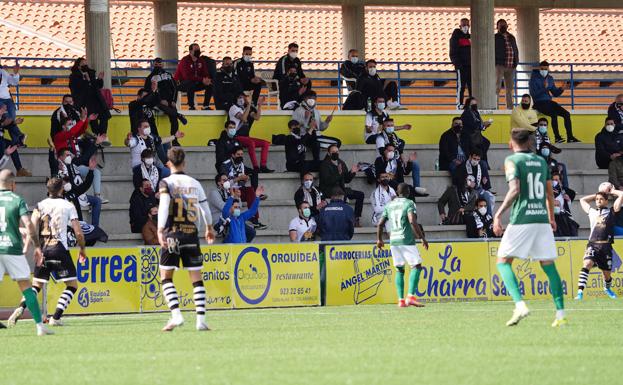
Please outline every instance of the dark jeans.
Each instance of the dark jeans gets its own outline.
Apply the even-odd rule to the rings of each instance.
[[[17,139],[13,139],[9,142],[6,138],[0,137],[0,155],[1,153],[0,158],[4,153],[6,149],[6,148],[17,143]],[[11,155],[11,158],[13,162],[15,169],[18,170],[22,169],[22,166],[18,151],[14,151]]]
[[[457,83],[458,99],[457,104],[463,105],[465,100],[464,97],[465,89],[468,88],[468,96],[470,97],[472,96],[471,77],[471,66],[456,66],[457,76]]]
[[[346,188],[346,198],[349,200],[355,200],[355,218],[360,218],[362,214],[363,206],[363,204],[365,196],[363,192],[357,190],[353,190],[349,188]]]
[[[286,163],[286,170],[290,172],[298,172],[301,176],[309,172],[319,172],[320,162],[319,160],[305,160],[295,164],[290,163]]]
[[[92,131],[95,135],[105,134],[107,133],[109,117],[105,116],[104,117],[100,116],[103,114],[100,114],[96,119],[90,122],[90,124]]]
[[[556,139],[560,137],[558,126],[558,116],[561,116],[563,118],[566,131],[568,139],[573,137],[572,128],[572,122],[570,117],[570,113],[564,108],[554,101],[550,100],[551,101],[542,101],[534,102],[534,108],[539,112],[550,117],[551,119],[551,125]]]
[[[261,93],[262,87],[266,85],[265,81],[262,80],[261,82],[257,84],[251,83],[245,88],[245,91],[253,91],[252,97],[252,101],[253,105],[257,106],[257,103],[259,99],[259,97]]]
[[[385,81],[384,87],[385,97],[386,95],[386,100],[391,100],[397,102],[398,102],[398,90],[397,83],[394,81]]]
[[[99,224],[101,209],[102,202],[100,198],[95,196],[89,195],[87,195],[87,199],[91,207],[91,224],[94,226],[99,227]]]
[[[209,107],[211,98],[212,98],[213,88],[211,85],[209,86],[204,85],[202,82],[198,82],[190,80],[181,81],[178,87],[178,90],[187,93],[188,107],[195,108],[195,93],[198,91],[205,91],[204,96],[203,107]]]
[[[165,104],[159,103],[156,107],[166,115],[168,116],[170,123],[170,135],[174,135],[179,129],[178,115],[179,115],[175,105],[173,102],[166,102],[169,104]]]
[[[58,175],[59,171],[58,164],[58,160],[56,159],[56,155],[54,151],[50,150],[49,149],[49,154],[48,159],[50,170],[50,175],[51,177],[55,177]]]

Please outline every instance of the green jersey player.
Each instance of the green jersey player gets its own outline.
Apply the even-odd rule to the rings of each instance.
[[[416,236],[422,240],[423,247],[428,251],[428,244],[417,220],[415,203],[407,198],[410,194],[411,187],[403,182],[397,186],[397,197],[385,206],[381,219],[377,226],[377,247],[384,248],[382,237],[386,222],[390,224],[390,249],[396,271],[396,286],[399,300],[398,307],[412,306],[423,307],[424,305],[416,300],[415,293],[422,270],[422,259],[416,246]],[[404,295],[404,279],[406,262],[410,265],[411,269],[409,280],[408,296],[406,302]]]
[[[538,260],[549,280],[551,290],[557,310],[553,327],[558,327],[567,323],[564,314],[564,307],[562,283],[554,262],[557,255],[553,232],[556,228],[553,209],[554,205],[553,191],[550,170],[544,159],[530,151],[530,134],[526,131],[512,131],[510,145],[514,153],[506,158],[504,166],[509,189],[501,206],[494,216],[494,231],[497,236],[503,235],[498,251],[497,266],[504,283],[516,306],[512,318],[507,322],[507,326],[515,326],[530,313],[521,295],[516,277],[512,269],[513,258]],[[501,216],[512,205],[510,223],[504,232],[502,228]]]

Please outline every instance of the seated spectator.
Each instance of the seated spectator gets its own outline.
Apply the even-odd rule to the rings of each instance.
[[[288,124],[290,134],[286,136],[285,143],[286,170],[292,172],[297,172],[303,175],[309,172],[316,172],[319,170],[320,162],[319,160],[306,160],[306,149],[315,145],[316,136],[314,131],[310,129],[306,131],[301,135],[300,123],[295,120],[290,120]]]
[[[371,60],[366,61],[366,70],[357,80],[356,88],[361,94],[365,103],[371,102],[380,96],[383,96],[387,102],[387,107],[390,109],[396,109],[400,108],[400,104],[398,100],[398,88],[395,80],[382,79],[378,76],[376,68],[377,64],[375,60],[371,59]]]
[[[144,225],[145,225],[150,208],[154,206],[158,206],[158,201],[156,197],[150,181],[145,178],[138,187],[134,189],[129,201],[130,205],[129,212],[131,232],[134,233],[141,233]]]
[[[155,160],[155,155],[151,149],[145,149],[141,154],[141,163],[137,166],[133,167],[132,171],[133,173],[133,183],[135,188],[138,188],[145,179],[151,182],[152,191],[155,191],[157,195],[158,188],[160,180],[164,178],[163,174],[170,175],[169,169],[161,166],[157,166]]]
[[[493,230],[493,218],[488,209],[487,208],[487,202],[484,198],[479,198],[476,203],[476,210],[472,211],[471,215],[467,215],[465,218],[466,226],[466,233],[468,238],[482,238],[486,239],[495,237]]]
[[[608,116],[605,120],[605,125],[595,137],[594,141],[595,145],[595,160],[599,169],[607,169],[611,160],[612,160],[623,155],[623,138],[622,133],[617,130],[615,120]]]
[[[187,120],[184,115],[178,112],[176,103],[178,95],[177,84],[172,74],[164,69],[164,63],[162,59],[158,57],[154,60],[152,72],[146,78],[143,88],[148,90],[152,88],[153,83],[160,99],[155,107],[164,113],[169,118],[170,126],[170,135],[174,135],[179,129],[179,125],[178,121],[185,125],[187,124]]]
[[[301,61],[298,57],[299,46],[295,43],[290,43],[288,46],[288,53],[280,58],[277,62],[273,75],[273,79],[280,81],[284,79],[289,73],[291,68],[295,68],[296,76],[300,81],[302,85],[307,86],[308,89],[311,89],[311,80],[305,76],[302,66]]]
[[[230,156],[233,149],[238,147],[242,147],[242,144],[236,139],[237,131],[235,122],[229,120],[225,122],[224,128],[220,136],[217,140],[215,146],[215,167],[218,173],[220,169],[223,162],[227,160]]]
[[[554,214],[557,227],[556,231],[554,232],[555,236],[578,236],[578,231],[579,227],[578,223],[574,221],[571,211],[571,206],[572,202],[575,197],[575,191],[571,190],[572,189],[567,190],[563,188],[560,175],[557,173],[552,173],[552,183],[554,198]]]
[[[397,196],[394,188],[390,186],[392,179],[390,173],[384,172],[378,173],[377,186],[370,197],[373,211],[372,218],[372,222],[374,226],[377,226],[382,216],[385,206]],[[390,224],[386,223],[385,230],[386,234],[390,232]]]
[[[214,228],[218,236],[224,236],[229,230],[229,223],[226,219],[222,217],[222,211],[227,200],[230,196],[239,201],[241,197],[240,188],[237,184],[232,185],[225,174],[219,174],[215,177],[216,189],[210,190],[208,197],[208,201],[214,223]],[[256,233],[253,227],[245,223],[245,230],[247,242],[251,242],[255,237]]]
[[[487,168],[490,166],[488,162],[487,153],[490,146],[490,141],[482,133],[492,124],[493,120],[491,119],[483,121],[478,110],[478,99],[471,97],[466,99],[463,112],[461,116],[461,120],[463,124],[463,128],[461,132],[461,148],[468,153],[475,149],[481,150],[480,151],[482,159],[486,164]]]
[[[459,225],[465,223],[464,219],[466,215],[470,215],[475,210],[476,202],[478,199],[478,195],[475,191],[475,179],[472,175],[468,175],[465,180],[463,186],[453,185],[448,186],[445,191],[439,199],[437,203],[438,212],[440,216],[441,224],[446,225]],[[448,212],[444,211],[446,206],[448,206]]]
[[[291,220],[289,226],[289,235],[291,242],[306,242],[315,240],[315,234],[317,227],[316,220],[312,217],[309,202],[302,202],[298,207],[298,216]]]
[[[258,138],[250,137],[250,128],[254,121],[258,121],[261,116],[261,103],[257,107],[253,107],[244,93],[240,93],[237,98],[235,103],[230,107],[228,112],[229,120],[235,124],[236,133],[234,138],[246,148],[254,170],[258,173],[271,173],[275,171],[267,168],[268,155],[270,144],[269,142]],[[261,148],[261,154],[260,162],[258,163],[255,152],[256,148]]]
[[[551,150],[551,146],[548,142],[543,142],[539,151],[537,154],[542,156],[546,161],[552,173],[556,173],[560,174],[562,181],[563,187],[568,190],[569,187],[568,180],[567,169],[565,164],[556,160],[552,156],[553,151]]]
[[[259,207],[260,197],[264,192],[264,186],[258,186],[255,193],[255,198],[247,211],[241,213],[241,205],[239,200],[234,200],[234,198],[230,196],[227,200],[223,208],[221,215],[225,220],[229,222],[229,228],[223,241],[223,243],[234,243],[236,244],[248,242],[246,235],[246,221],[249,220],[255,216]]]
[[[346,84],[349,91],[351,91],[355,88],[357,80],[366,72],[366,67],[362,59],[361,61],[360,59],[358,50],[354,49],[350,49],[348,53],[348,58],[341,64],[340,69],[340,75],[346,80]]]
[[[322,134],[329,126],[333,118],[334,109],[328,117],[323,121],[320,112],[316,107],[317,103],[317,94],[313,91],[307,91],[302,98],[302,102],[294,111],[292,115],[292,119],[298,121],[300,125],[300,136],[307,132],[314,137],[312,151],[314,160],[319,160],[320,154],[320,148],[326,149],[331,145],[336,145],[341,148],[341,142],[338,138],[327,136]]]
[[[179,62],[177,66],[174,78],[178,83],[178,90],[186,93],[188,104],[190,110],[195,110],[195,100],[194,96],[197,91],[204,91],[203,110],[209,109],[210,100],[212,96],[213,88],[213,78],[209,75],[208,64],[201,56],[201,51],[198,44],[194,43],[189,46],[189,54],[183,57]]]
[[[462,164],[458,166],[453,181],[454,185],[458,187],[462,187],[467,179],[467,176],[473,176],[474,178],[475,185],[474,189],[480,198],[484,198],[487,203],[488,214],[491,215],[495,204],[495,196],[491,189],[491,184],[486,163],[481,158],[482,154],[479,149],[475,149],[470,152],[469,158]]]
[[[532,107],[532,100],[529,94],[522,95],[521,104],[513,108],[511,115],[511,130],[520,129],[527,130],[525,131],[535,132],[537,124],[537,112]]]
[[[565,141],[560,135],[558,128],[558,116],[563,116],[565,127],[567,135],[567,142],[572,143],[580,141],[573,136],[572,129],[572,121],[569,112],[559,104],[553,100],[553,97],[558,97],[563,93],[567,86],[563,87],[556,87],[553,77],[549,73],[549,63],[543,60],[539,65],[539,69],[533,69],[530,79],[529,84],[530,95],[534,101],[534,108],[539,112],[550,117],[552,121],[552,128],[554,132],[556,143],[562,143]]]
[[[141,233],[145,245],[159,245],[158,237],[157,232],[157,226],[158,206],[153,205],[149,208],[147,220],[143,226]]]
[[[226,55],[222,60],[222,67],[217,71],[214,86],[214,93],[215,105],[217,109],[228,111],[230,106],[232,105],[243,91],[240,81],[235,73],[232,58]]]
[[[360,227],[360,219],[363,208],[364,193],[360,191],[355,190],[346,187],[346,184],[351,182],[359,170],[359,166],[355,163],[349,170],[344,161],[339,158],[339,148],[335,145],[330,145],[326,158],[321,162],[319,173],[320,183],[319,187],[325,196],[330,195],[334,188],[339,187],[347,199],[351,199],[355,200],[355,210],[354,223],[356,227]]]
[[[295,66],[292,65],[287,68],[286,76],[279,80],[279,93],[280,107],[281,109],[294,110],[301,102],[305,93],[310,90],[309,83],[304,84],[297,73]]]
[[[258,175],[243,164],[243,158],[244,152],[242,148],[238,147],[232,150],[230,158],[222,163],[219,173],[225,174],[232,185],[236,184],[240,186],[242,199],[247,203],[247,207],[251,207],[256,197],[256,191],[258,184]],[[256,230],[262,230],[268,227],[260,222],[259,221],[259,212],[256,212],[250,221]],[[262,199],[266,199],[265,195],[261,194]]]
[[[156,90],[157,85],[153,81],[151,89],[139,89],[137,93],[137,98],[128,104],[128,109],[130,120],[130,130],[132,134],[136,134],[139,126],[142,121],[148,121],[150,129],[150,134],[154,139],[155,150],[161,162],[166,163],[167,161],[165,149],[158,131],[156,120],[156,111],[155,107],[160,103],[160,99]],[[172,142],[173,146],[181,146],[175,137]]]
[[[312,173],[308,172],[303,175],[301,185],[297,191],[295,192],[294,199],[296,207],[299,207],[302,202],[306,202],[310,205],[310,209],[313,217],[318,217],[319,211],[325,207],[327,203],[324,199],[323,195],[318,188],[314,186],[314,178]]]
[[[74,162],[74,156],[67,148],[61,148],[58,153],[58,158],[59,178],[63,179],[64,183],[64,198],[74,204],[80,221],[83,221],[81,208],[91,207],[91,224],[99,228],[99,223],[102,201],[99,197],[86,194],[93,182],[94,172],[97,166],[97,162],[95,157],[91,157],[89,164],[89,171],[83,180]]]
[[[552,153],[557,154],[561,152],[559,148],[552,144],[550,139],[548,135],[548,122],[546,118],[538,118],[537,128],[535,131],[535,138],[536,152],[538,153],[542,148],[544,143],[547,143]]]
[[[405,161],[401,155],[392,144],[388,144],[385,148],[383,154],[375,159],[374,166],[374,170],[377,177],[384,173],[391,175],[389,183],[391,187],[395,190],[400,183],[404,183],[404,177],[411,172],[413,163],[416,161],[416,153],[411,154],[408,161]]]
[[[461,137],[461,133],[463,128],[463,124],[461,118],[455,116],[452,120],[452,127],[446,131],[441,135],[439,143],[439,170],[449,171],[453,175],[457,167],[466,160],[466,151],[462,148]]]
[[[365,144],[375,144],[377,135],[382,131],[381,127],[382,127],[384,121],[390,118],[389,114],[385,110],[386,106],[384,97],[380,96],[376,97],[371,106],[372,108],[366,114],[364,136]]]
[[[165,144],[184,137],[184,133],[181,131],[176,132],[175,136],[169,136],[164,138],[156,137],[152,135],[150,126],[148,121],[144,120],[138,121],[137,132],[134,134],[129,132],[124,142],[125,145],[130,148],[131,156],[131,167],[133,168],[141,164],[141,155],[144,149],[150,149],[153,153],[157,153],[156,147],[157,143]],[[166,177],[170,175],[170,171],[163,165],[159,158],[155,158],[155,163],[162,171],[162,177]]]
[[[351,240],[354,234],[355,220],[355,215],[352,208],[344,202],[345,192],[339,187],[333,187],[330,195],[331,201],[325,208],[320,211],[317,222],[318,227],[317,234],[321,237],[322,241],[334,241]]]
[[[623,131],[623,94],[618,94],[616,97],[614,102],[609,105],[608,109],[607,113],[609,119],[610,118],[614,121],[615,125],[616,132]]]
[[[234,69],[244,91],[253,91],[252,96],[252,104],[257,106],[262,87],[266,86],[266,82],[261,77],[257,76],[255,72],[252,54],[252,47],[246,45],[243,49],[242,57],[234,61]]]
[[[11,158],[16,169],[17,170],[16,175],[18,177],[23,177],[32,176],[29,170],[22,167],[21,160],[17,151],[13,151],[11,154]],[[6,115],[7,106],[3,105],[0,105],[0,131],[15,123]],[[0,152],[5,153],[6,149],[13,146],[17,146],[11,141],[7,140],[4,136],[0,136]],[[17,118],[18,120],[22,118]]]

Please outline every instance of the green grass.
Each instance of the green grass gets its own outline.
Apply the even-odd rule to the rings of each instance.
[[[581,303],[570,302],[568,312],[569,326],[559,330],[550,327],[554,314],[552,301],[530,301],[532,315],[513,329],[503,326],[512,313],[512,304],[496,302],[430,304],[424,309],[399,309],[394,306],[375,306],[218,311],[208,312],[208,320],[214,331],[201,333],[194,331],[194,313],[184,313],[187,324],[171,333],[159,332],[169,315],[163,314],[78,317],[66,317],[66,327],[55,329],[56,335],[43,338],[34,337],[34,326],[30,320],[20,321],[15,329],[0,330],[0,384],[202,384],[523,384],[580,384],[623,383],[623,376],[618,368],[623,357],[621,321],[623,317],[623,300],[588,299]]]

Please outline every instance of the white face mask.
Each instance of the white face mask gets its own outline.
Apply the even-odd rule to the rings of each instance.
[[[558,181],[554,180],[552,183],[553,187],[558,187],[559,183]]]
[[[229,137],[232,138],[236,135],[237,130],[234,128],[230,128],[232,129],[228,129],[227,132]]]
[[[63,188],[66,193],[67,192],[71,191],[71,183],[68,182],[63,185]]]
[[[244,61],[247,62],[251,62],[252,60],[252,56],[250,55],[244,55],[243,58]]]
[[[547,132],[547,126],[545,125],[540,125],[539,124],[538,129],[541,134],[546,134]]]
[[[314,107],[316,104],[316,100],[314,99],[308,99],[307,101],[306,99],[306,104],[310,107]]]
[[[368,69],[368,72],[370,76],[375,76],[377,71],[375,67],[373,67]]]
[[[238,98],[237,101],[237,105],[242,107],[242,105],[243,107],[245,103],[245,99],[243,98]]]
[[[145,165],[150,166],[152,166],[154,162],[154,158],[145,158],[144,161]]]
[[[545,78],[545,76],[546,78],[548,74],[548,70],[541,70],[538,72],[542,75],[541,76]]]
[[[487,212],[487,208],[485,207],[481,207],[477,209],[479,210],[477,211],[481,214],[479,215],[485,215]]]
[[[477,166],[479,164],[479,160],[470,159],[470,162],[472,166]]]
[[[380,110],[384,110],[386,106],[384,102],[379,102],[381,103],[377,103],[377,108]]]
[[[385,131],[389,134],[390,134],[394,133],[395,129],[394,126],[387,126],[385,129]]]
[[[225,190],[229,190],[231,186],[231,184],[229,180],[228,180],[223,183],[223,187]]]
[[[311,181],[307,180],[303,182],[303,184],[306,189],[310,189],[312,187],[313,183],[313,181]]]
[[[464,34],[467,34],[469,31],[469,27],[467,26],[463,26],[462,25],[461,30]]]
[[[72,162],[72,157],[71,155],[67,155],[64,159],[63,161],[66,165],[70,165]]]
[[[70,121],[67,121],[66,126],[67,131],[71,130],[71,128],[75,127],[76,121],[72,120],[68,120]]]
[[[296,59],[298,55],[298,52],[289,52],[289,54],[288,54],[291,59]]]
[[[151,133],[151,128],[149,127],[145,127],[147,128],[143,128],[143,133],[145,136],[149,136]]]
[[[555,206],[554,209],[554,214],[559,215],[561,212],[561,208],[559,206]]]
[[[607,132],[613,132],[615,128],[615,126],[613,125],[606,125],[605,128]]]
[[[354,56],[350,58],[350,61],[354,64],[358,63],[359,59],[358,57]]]

